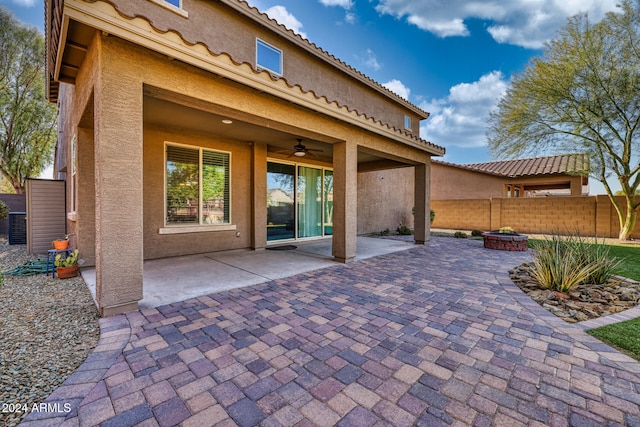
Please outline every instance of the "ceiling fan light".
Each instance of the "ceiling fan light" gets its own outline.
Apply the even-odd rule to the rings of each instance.
[[[306,151],[297,151],[293,153],[295,156],[300,157],[304,157],[306,153],[304,152]]]

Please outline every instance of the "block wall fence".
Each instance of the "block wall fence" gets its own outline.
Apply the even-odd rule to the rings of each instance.
[[[432,228],[468,230],[478,229],[482,231],[497,230],[502,227],[510,226],[516,231],[522,233],[532,233],[573,232],[578,231],[580,235],[617,238],[620,228],[617,213],[607,195],[581,197],[509,198],[474,199],[470,200],[431,200],[431,208],[436,213]],[[630,237],[640,238],[640,214],[638,220]],[[618,199],[623,204],[623,198]]]

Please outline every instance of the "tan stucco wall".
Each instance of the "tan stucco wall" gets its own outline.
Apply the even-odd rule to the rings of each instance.
[[[213,111],[292,134],[310,133],[323,142],[336,145],[339,155],[334,151],[333,167],[335,180],[334,204],[344,206],[342,213],[334,211],[334,234],[343,233],[333,242],[335,258],[347,261],[355,256],[357,173],[357,152],[361,150],[408,163],[429,162],[429,155],[423,151],[376,134],[224,79],[213,78],[211,74],[124,41],[114,36],[97,33],[75,85],[67,88],[62,129],[67,135],[60,138],[59,150],[69,150],[72,135],[83,128],[78,149],[83,165],[79,172],[81,192],[78,220],[94,228],[94,234],[82,233],[83,251],[90,255],[93,246],[96,263],[97,297],[101,314],[108,315],[134,309],[142,295],[142,259],[237,248],[259,247],[264,242],[252,242],[250,231],[261,226],[251,220],[265,217],[259,213],[252,217],[253,203],[261,197],[253,189],[264,189],[265,175],[252,176],[252,171],[265,170],[251,165],[266,161],[264,146],[254,152],[248,142],[221,139],[211,135],[197,134],[187,129],[173,130],[145,127],[143,117],[145,88],[154,88],[184,101],[186,96],[204,110]],[[164,216],[163,197],[163,144],[165,140],[232,151],[232,218],[237,230],[165,235],[158,235]]]
[[[70,245],[79,250],[80,258],[85,261],[85,266],[95,266],[96,253],[95,248],[95,199],[94,140],[93,136],[94,120],[94,100],[93,96],[95,84],[98,77],[100,48],[99,38],[94,38],[84,60],[83,67],[79,70],[75,85],[61,83],[59,103],[57,154],[54,172],[57,178],[71,180],[71,144],[74,134],[77,138],[77,173],[78,181],[82,183],[75,188],[67,181],[67,212],[70,213],[67,218],[67,231],[71,234]],[[72,196],[71,191],[76,191],[77,203],[77,209],[74,216],[71,204]],[[58,171],[66,168],[67,173]]]
[[[520,185],[550,185],[561,183],[571,185],[571,196],[580,196],[582,192],[582,177],[578,176],[558,175],[549,175],[513,178],[496,176],[472,171],[440,163],[432,163],[432,175],[431,200],[447,200],[480,199],[498,197],[506,197],[505,190],[505,184]]]
[[[365,234],[383,231],[387,228],[391,231],[395,231],[401,223],[413,229],[414,225],[414,218],[412,211],[414,204],[414,167],[379,171],[365,172],[358,173],[358,234]]]
[[[247,143],[242,143],[235,141],[224,141],[212,136],[193,134],[186,131],[174,132],[150,129],[146,127],[144,134],[144,258],[149,259],[232,249],[247,248],[251,246],[252,194],[252,179],[249,167],[251,163],[251,146]],[[235,230],[163,235],[159,234],[159,230],[164,227],[164,141],[230,152],[231,156],[231,224],[237,226]],[[236,232],[240,232],[240,237],[236,237]]]
[[[473,199],[497,197],[503,197],[505,179],[503,178],[461,169],[437,163],[432,163],[432,172],[431,199],[436,200],[467,199]]]
[[[283,76],[290,85],[300,85],[304,91],[313,91],[316,95],[349,107],[383,122],[399,129],[404,129],[404,116],[409,115],[412,120],[412,133],[419,135],[420,117],[410,109],[403,107],[386,96],[374,91],[370,87],[347,76],[309,52],[316,48],[308,45],[305,49],[217,2],[207,1],[183,0],[183,8],[188,14],[188,19],[146,0],[110,0],[124,16],[143,16],[149,19],[153,25],[163,31],[173,30],[179,32],[190,44],[202,43],[216,54],[229,53],[235,62],[245,62],[254,66],[256,61],[256,37],[283,51]],[[360,74],[354,70],[349,70],[353,74]],[[283,28],[276,26],[277,30],[281,32]],[[273,27],[273,22],[265,24]]]

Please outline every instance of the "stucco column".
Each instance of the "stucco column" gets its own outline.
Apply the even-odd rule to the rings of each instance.
[[[571,177],[570,184],[570,190],[571,196],[578,197],[578,196],[582,196],[582,178],[583,177],[580,176],[576,177]]]
[[[356,255],[357,219],[357,144],[349,142],[341,142],[333,145],[333,165],[334,171],[333,204],[333,230],[332,253],[336,261],[345,263],[354,260]]]
[[[430,238],[430,159],[428,164],[420,164],[415,166],[414,179],[414,238],[416,244],[424,244]]]
[[[108,38],[103,38],[100,73],[96,83],[94,98],[95,187],[96,195],[95,211],[96,227],[96,296],[100,315],[109,316],[137,309],[138,302],[143,296],[143,90],[138,73],[127,69],[127,63],[136,59],[117,49]]]
[[[265,143],[258,143],[254,142],[252,153],[253,210],[251,245],[254,250],[263,250],[266,246],[267,234],[266,230],[267,222],[267,147]]]

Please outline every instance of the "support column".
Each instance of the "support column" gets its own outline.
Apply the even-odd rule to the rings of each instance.
[[[430,169],[431,167],[429,159],[429,164],[420,164],[415,166],[414,187],[414,238],[416,244],[423,244],[429,240],[430,234]]]
[[[490,230],[498,230],[501,226],[502,199],[498,198],[490,198]]]
[[[356,255],[357,227],[357,144],[348,142],[342,142],[333,145],[333,160],[334,176],[333,199],[334,203],[332,254],[336,261],[346,263],[354,260]]]
[[[251,245],[254,250],[263,250],[266,246],[267,234],[266,230],[267,224],[267,147],[266,143],[258,143],[254,142],[252,151],[253,197],[252,201],[253,210]]]
[[[96,299],[101,316],[109,316],[137,309],[139,300],[143,298],[143,88],[137,73],[129,73],[125,64],[132,59],[119,50],[112,39],[102,38],[101,67],[94,93],[95,167],[96,213]]]
[[[570,181],[570,190],[571,196],[578,197],[578,196],[582,196],[582,177],[572,177]]]

